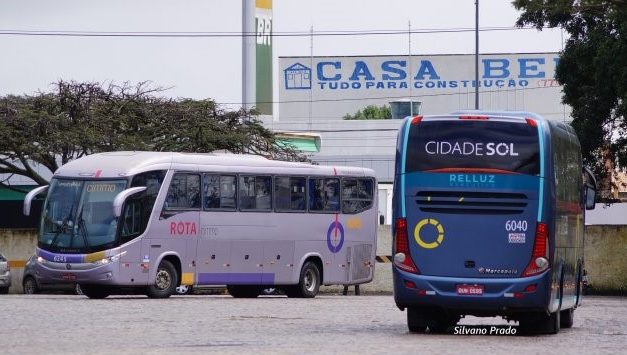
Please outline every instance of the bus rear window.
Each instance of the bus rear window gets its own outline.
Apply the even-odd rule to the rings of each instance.
[[[407,145],[406,172],[427,171],[442,171],[458,169],[483,169],[533,175],[539,174],[539,149],[537,128],[525,123],[490,121],[468,121],[448,120],[446,121],[424,121],[417,125],[410,126]]]

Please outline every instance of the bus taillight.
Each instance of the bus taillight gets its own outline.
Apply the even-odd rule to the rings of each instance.
[[[405,271],[418,274],[419,272],[412,259],[409,248],[409,244],[407,226],[407,222],[405,218],[397,218],[395,224],[395,233],[394,256],[394,264],[399,268]]]
[[[547,224],[541,222],[537,224],[532,256],[531,259],[522,276],[525,277],[536,275],[541,273],[548,269],[549,265],[548,254],[548,228]]]
[[[488,120],[489,118],[489,116],[485,115],[463,115],[458,117],[460,118],[458,119],[465,120]]]

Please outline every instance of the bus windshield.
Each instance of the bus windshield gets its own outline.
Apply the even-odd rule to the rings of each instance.
[[[539,175],[539,148],[537,128],[526,123],[492,121],[456,120],[423,121],[416,125],[411,125],[407,142],[406,172],[435,172],[473,170],[482,170],[495,172]]]
[[[42,214],[42,223],[38,241],[40,246],[50,251],[73,252],[90,252],[104,249],[110,246],[115,242],[117,227],[117,220],[113,214],[113,200],[118,193],[124,190],[127,184],[127,180],[92,181],[81,180],[52,179],[47,199]]]

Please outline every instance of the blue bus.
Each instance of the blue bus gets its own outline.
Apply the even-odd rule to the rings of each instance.
[[[576,134],[570,126],[526,112],[463,111],[448,115],[408,117],[400,129],[397,144],[393,206],[393,274],[395,303],[402,310],[407,309],[407,324],[410,332],[444,332],[466,315],[489,317],[498,316],[518,322],[520,331],[553,334],[573,324],[574,311],[581,302],[584,270],[584,209],[593,209],[597,186],[591,173],[583,168],[580,147]]]

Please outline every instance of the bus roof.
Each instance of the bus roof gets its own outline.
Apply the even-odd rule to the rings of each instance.
[[[358,167],[332,166],[320,166],[307,163],[289,162],[268,159],[257,155],[206,153],[155,152],[135,151],[119,151],[94,154],[72,161],[62,166],[54,173],[54,177],[91,178],[117,178],[131,176],[145,171],[174,169],[194,171],[247,172],[263,172],[269,174],[329,175],[368,176],[375,177],[375,172],[370,169]]]
[[[572,135],[576,135],[574,129],[569,125],[560,121],[547,119],[535,113],[526,111],[516,111],[494,110],[460,110],[444,115],[418,115],[424,120],[446,120],[459,118],[463,116],[469,116],[469,118],[475,116],[486,116],[495,120],[520,121],[530,118],[536,121],[544,122],[550,126],[563,130]],[[414,117],[406,117],[406,119],[411,121]]]

